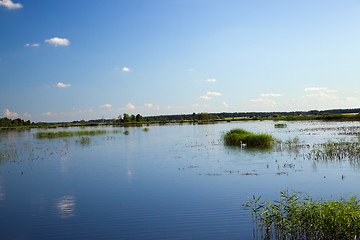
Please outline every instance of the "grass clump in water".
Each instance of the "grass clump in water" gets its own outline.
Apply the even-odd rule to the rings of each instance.
[[[274,139],[271,135],[265,134],[254,134],[243,129],[232,129],[224,135],[223,139],[224,137],[225,144],[230,145],[241,146],[245,145],[249,147],[267,147],[271,145],[274,140]]]
[[[82,145],[86,145],[90,144],[90,138],[88,137],[81,136],[79,140],[76,140],[76,142],[81,144]]]
[[[293,192],[290,194],[288,190],[281,192],[280,200],[274,203],[268,202],[260,202],[260,197],[256,198],[255,196],[244,205],[245,209],[251,211],[253,219],[253,232],[254,238],[267,239],[358,239],[360,235],[360,210],[359,201],[354,197],[350,196],[348,201],[341,197],[338,201],[331,199],[326,201],[321,198],[314,200],[308,196],[299,195]]]
[[[35,136],[38,138],[50,138],[69,137],[75,136],[92,135],[105,134],[107,133],[106,130],[92,130],[90,131],[77,131],[73,132],[69,131],[49,132],[38,132]]]
[[[286,128],[287,126],[287,124],[283,123],[277,123],[273,126],[276,128]]]

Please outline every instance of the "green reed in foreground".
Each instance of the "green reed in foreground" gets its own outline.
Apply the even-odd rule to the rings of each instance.
[[[253,147],[265,147],[269,146],[274,142],[274,138],[270,135],[266,134],[254,134],[243,129],[232,129],[225,134],[223,138],[224,138],[225,144],[230,145],[241,146],[245,144],[246,146]]]
[[[359,200],[352,196],[347,200],[341,197],[338,201],[331,199],[326,201],[321,198],[314,200],[310,196],[299,195],[294,192],[289,193],[289,190],[281,192],[280,200],[273,203],[269,202],[260,202],[261,197],[257,197],[250,198],[248,203],[244,204],[244,208],[251,211],[253,219],[253,232],[254,238],[267,239],[358,239],[360,235],[360,211]]]
[[[50,132],[38,132],[35,136],[38,138],[50,138],[69,137],[75,136],[92,135],[105,134],[108,132],[105,130],[91,130],[89,131],[73,131],[75,132],[69,131]]]

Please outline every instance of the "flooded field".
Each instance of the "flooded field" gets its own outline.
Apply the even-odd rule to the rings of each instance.
[[[1,131],[0,137],[0,239],[252,239],[252,220],[248,212],[244,211],[242,205],[253,195],[261,196],[267,200],[278,200],[281,191],[288,189],[308,194],[314,198],[322,196],[326,198],[360,194],[358,183],[360,179],[359,161],[347,155],[341,159],[320,158],[310,151],[315,147],[328,142],[359,142],[360,122],[287,122],[282,125],[272,121],[253,121],[198,125],[174,125],[121,128],[106,127],[100,128],[77,128],[42,130],[34,129],[26,131]],[[282,141],[295,143],[291,149],[282,144],[275,148],[264,150],[225,146],[221,138],[225,132],[235,128],[241,128],[256,133],[268,133]],[[36,137],[38,132],[81,131],[102,130],[102,134],[45,138]]]

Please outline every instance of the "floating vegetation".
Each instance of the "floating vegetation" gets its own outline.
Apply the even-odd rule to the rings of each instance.
[[[90,138],[88,137],[81,136],[79,140],[76,140],[76,143],[79,143],[83,145],[87,145],[90,144]]]
[[[242,129],[232,129],[224,135],[224,138],[225,144],[230,145],[241,146],[241,147],[245,146],[252,147],[267,147],[271,145],[274,141],[274,139],[271,135],[265,134],[254,134]]]
[[[149,130],[149,128],[143,128],[144,133],[145,132],[148,132]]]
[[[125,135],[129,135],[130,132],[127,130],[125,130],[124,133]]]
[[[38,132],[35,136],[38,138],[50,138],[69,137],[77,136],[90,135],[94,135],[105,134],[108,132],[105,130],[93,130],[89,131],[74,131],[76,132],[68,131],[50,132]]]
[[[286,128],[287,126],[287,124],[283,123],[277,123],[273,126],[276,128]]]
[[[358,239],[360,235],[360,210],[359,201],[354,197],[350,196],[348,201],[342,197],[337,201],[333,199],[326,201],[321,198],[314,200],[310,196],[298,195],[300,193],[290,192],[288,190],[281,192],[280,200],[273,203],[267,201],[260,202],[261,196],[249,198],[249,201],[243,205],[245,209],[251,211],[253,222],[253,238],[256,239]]]
[[[257,176],[260,174],[256,173],[251,173],[245,172],[247,173],[243,173],[242,175],[249,176]]]

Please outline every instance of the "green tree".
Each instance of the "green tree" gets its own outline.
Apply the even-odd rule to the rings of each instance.
[[[143,122],[143,117],[139,114],[137,114],[136,117],[136,122]]]
[[[124,113],[123,116],[123,122],[131,122],[130,116],[126,113]]]

